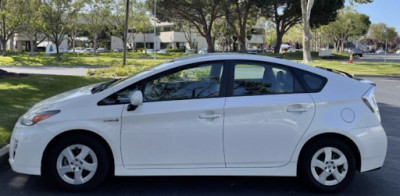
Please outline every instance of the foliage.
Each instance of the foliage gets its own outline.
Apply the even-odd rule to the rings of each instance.
[[[240,48],[240,52],[245,53],[246,51],[246,46],[247,36],[255,24],[257,20],[257,15],[258,10],[256,8],[255,4],[258,0],[226,0],[224,8],[226,20],[232,29],[234,34],[237,38],[239,42]]]
[[[300,23],[302,16],[301,5],[301,1],[297,0],[259,0],[257,5],[260,9],[260,13],[264,16],[274,24],[275,30],[276,42],[274,50],[277,54],[279,52],[283,37],[287,31],[295,25]],[[311,14],[309,18],[309,23],[311,27],[315,28],[321,25],[327,24],[332,21],[335,20],[338,12],[338,10],[342,8],[344,4],[344,0],[315,0],[314,6],[312,8]]]
[[[398,35],[394,27],[389,27],[385,24],[383,23],[379,23],[377,24],[373,24],[370,26],[368,34],[369,34],[369,38],[373,39],[374,41],[381,42],[390,41],[394,41]]]
[[[190,1],[182,0],[157,0],[157,18],[163,21],[171,21],[174,19],[181,19],[186,20],[192,24],[196,29],[200,35],[201,35],[206,39],[208,46],[208,52],[214,52],[214,44],[215,40],[212,34],[213,25],[216,20],[224,15],[223,11],[224,9],[224,2],[219,0],[194,0]],[[149,9],[153,7],[153,1],[147,1]]]
[[[343,44],[350,39],[358,39],[367,33],[371,22],[370,21],[368,16],[364,14],[361,14],[349,7],[344,8],[346,9],[341,10],[336,21],[332,22],[329,24],[320,28],[322,33],[322,36],[329,40],[329,41],[334,43],[334,47],[337,52],[339,51],[343,52],[344,48]]]
[[[66,91],[72,89],[87,85],[104,81],[109,79],[101,78],[75,77],[76,76],[58,76],[36,75],[31,75],[31,76],[19,78],[8,78],[0,80],[0,148],[8,143],[13,128],[18,118],[22,115],[32,106],[36,103],[46,98]]]
[[[106,23],[106,19],[110,16],[110,8],[109,4],[111,3],[111,0],[86,0],[85,6],[83,8],[83,12],[82,17],[85,21],[80,21],[84,24],[85,28],[90,34],[93,41],[93,55],[96,55],[97,45],[97,40],[99,36],[106,27],[107,21]]]
[[[80,1],[60,0],[48,0],[43,2],[39,8],[39,12],[41,13],[41,26],[45,35],[55,44],[56,48],[56,56],[57,56],[56,60],[61,61],[60,57],[59,46],[65,38],[64,36],[66,35],[70,28],[70,24],[67,22],[69,18],[77,14],[80,9],[82,5]]]
[[[24,8],[25,8],[24,1],[22,0],[0,0],[0,41],[2,48],[3,56],[7,55],[6,54],[6,45],[7,41],[11,38],[18,29],[22,23],[25,15]]]
[[[30,53],[33,54],[35,50],[37,45],[44,41],[45,37],[41,35],[42,31],[42,29],[40,25],[42,19],[40,13],[38,12],[38,8],[43,3],[39,0],[27,0],[24,6],[24,14],[19,16],[21,17],[23,22],[22,23],[20,27],[18,28],[18,32],[22,33],[25,36],[29,38],[30,42]]]

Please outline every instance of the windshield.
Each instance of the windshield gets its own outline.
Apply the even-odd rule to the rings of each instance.
[[[115,86],[124,82],[129,79],[136,77],[138,77],[146,73],[151,71],[162,67],[166,65],[174,62],[173,60],[171,61],[169,61],[161,63],[153,67],[150,67],[139,72],[138,72],[135,74],[131,76],[128,76],[117,81],[111,84],[111,86]]]

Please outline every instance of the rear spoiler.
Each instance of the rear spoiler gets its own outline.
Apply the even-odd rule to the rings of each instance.
[[[318,68],[329,71],[335,73],[352,78],[359,81],[363,83],[369,84],[373,86],[376,86],[376,83],[372,82],[372,81],[354,77],[354,75],[346,72],[334,69],[322,67],[317,66],[317,68]]]

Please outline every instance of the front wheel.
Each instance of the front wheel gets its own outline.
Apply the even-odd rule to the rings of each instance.
[[[334,192],[339,191],[347,187],[355,175],[356,167],[356,162],[353,152],[345,142],[338,140],[330,140],[322,139],[312,144],[305,149],[304,157],[300,157],[300,168],[299,166],[301,176],[305,179],[307,183],[318,190],[326,192]]]
[[[90,190],[98,186],[107,176],[109,169],[108,155],[107,155],[106,150],[102,144],[94,138],[91,137],[75,135],[69,135],[56,142],[49,150],[43,163],[42,174],[50,183],[55,183],[55,185],[70,191],[85,191]]]

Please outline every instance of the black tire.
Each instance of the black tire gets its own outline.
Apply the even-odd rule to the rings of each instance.
[[[101,184],[109,174],[110,165],[109,160],[109,156],[106,149],[103,144],[94,137],[88,134],[73,134],[64,136],[51,145],[44,156],[42,163],[42,177],[50,183],[64,190],[73,192],[80,191],[89,191],[95,188]],[[94,153],[97,158],[97,169],[94,171],[94,175],[88,181],[78,185],[71,184],[62,179],[57,170],[57,160],[61,152],[65,149],[72,145],[83,145],[89,147]]]
[[[299,160],[298,174],[304,181],[308,185],[315,190],[322,192],[326,192],[330,193],[335,192],[342,190],[348,186],[352,180],[355,174],[356,170],[356,161],[354,153],[350,147],[343,141],[339,139],[327,138],[317,140],[311,144],[307,146]],[[325,185],[319,182],[313,177],[311,162],[313,157],[317,152],[326,147],[331,147],[335,148],[339,150],[343,153],[347,160],[348,167],[347,168],[347,173],[342,181],[335,185]],[[333,175],[327,177],[333,178]],[[339,170],[339,166],[336,166],[337,169]]]
[[[361,57],[363,57],[363,54],[358,55]]]

